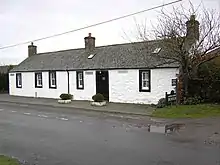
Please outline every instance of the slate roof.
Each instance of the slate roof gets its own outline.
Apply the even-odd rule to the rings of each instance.
[[[170,61],[160,60],[152,57],[152,53],[158,45],[153,42],[148,43],[149,48],[148,52],[143,46],[143,42],[139,42],[137,43],[132,43],[112,45],[96,47],[94,51],[95,56],[92,59],[88,59],[89,54],[85,51],[85,48],[65,50],[61,51],[42,53],[29,57],[19,64],[18,66],[11,70],[11,72],[34,71],[62,70],[78,70],[82,69],[82,70],[113,69],[121,69],[144,68],[167,67],[178,67],[178,65]],[[159,53],[163,53],[162,49]]]

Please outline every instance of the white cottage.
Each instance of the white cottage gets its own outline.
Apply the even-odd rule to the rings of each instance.
[[[85,42],[85,48],[65,50],[53,52],[41,53],[37,53],[37,47],[32,44],[28,46],[28,58],[22,62],[9,73],[9,81],[10,95],[47,98],[59,98],[61,93],[69,93],[73,95],[75,100],[91,100],[93,95],[97,93],[102,93],[110,102],[131,103],[140,103],[147,104],[156,103],[160,98],[164,97],[165,92],[169,92],[175,88],[172,85],[172,79],[176,79],[176,76],[179,72],[178,65],[172,63],[168,64],[153,58],[151,54],[159,53],[163,53],[163,50],[157,46],[156,42],[149,42],[150,52],[139,51],[144,43],[143,42],[112,45],[95,47],[95,38],[90,35],[84,38]]]

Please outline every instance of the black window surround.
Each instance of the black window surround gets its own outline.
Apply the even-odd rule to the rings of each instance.
[[[76,85],[77,89],[84,89],[84,78],[83,71],[76,71],[76,83],[77,87]]]
[[[139,70],[139,92],[151,92],[151,71],[149,70]]]
[[[49,78],[49,88],[54,89],[58,88],[57,87],[57,82],[56,75],[56,71],[49,71],[49,76],[48,74]]]
[[[35,75],[35,88],[42,88],[43,87],[43,83],[42,72],[36,72]]]
[[[16,88],[22,88],[22,74],[20,73],[16,73]]]

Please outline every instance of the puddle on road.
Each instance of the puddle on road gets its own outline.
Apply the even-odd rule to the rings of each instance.
[[[165,133],[165,126],[149,125],[148,130],[148,132],[157,133]]]
[[[159,125],[148,125],[148,132],[157,133],[162,133],[164,134],[176,132],[185,127],[185,124],[175,123],[175,124]]]
[[[220,147],[220,134],[217,132],[215,132],[209,136],[205,141],[204,139],[204,144],[213,145],[217,145],[215,146]]]

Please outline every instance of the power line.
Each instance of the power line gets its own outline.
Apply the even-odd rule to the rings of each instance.
[[[162,5],[157,6],[147,9],[133,13],[119,17],[105,21],[94,24],[87,26],[76,29],[75,29],[61,33],[55,34],[53,35],[40,38],[29,41],[22,42],[20,43],[7,46],[0,47],[0,49],[5,49],[18,46],[20,45],[27,44],[31,42],[34,42],[47,39],[63,35],[74,32],[86,29],[92,27],[100,25],[111,22],[121,19],[135,15],[145,12],[159,8],[167,6],[181,1],[183,0],[178,0],[174,1],[171,2],[167,3],[166,3]]]

